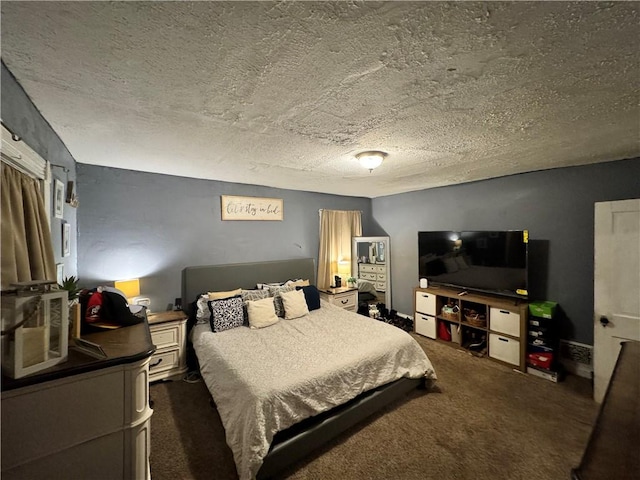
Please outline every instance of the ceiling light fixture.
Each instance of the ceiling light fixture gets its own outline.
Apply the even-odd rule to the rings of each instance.
[[[356,155],[356,157],[362,166],[370,170],[370,173],[374,169],[381,165],[383,161],[387,154],[383,152],[379,151],[365,151],[367,152],[362,152]]]

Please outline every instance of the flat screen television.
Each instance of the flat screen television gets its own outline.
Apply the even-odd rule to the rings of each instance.
[[[528,298],[528,233],[525,229],[517,231],[423,231],[418,233],[419,253],[419,278],[427,278],[430,284],[446,286],[511,297]]]

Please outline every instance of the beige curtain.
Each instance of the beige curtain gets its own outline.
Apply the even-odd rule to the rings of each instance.
[[[1,201],[1,289],[7,289],[12,283],[36,280],[56,280],[56,275],[51,237],[43,200],[37,180],[7,165],[2,162]]]
[[[338,272],[338,261],[341,260],[351,262],[352,240],[353,236],[362,236],[361,211],[348,211],[320,210],[320,241],[317,284],[318,288],[327,288],[331,283],[332,276]]]

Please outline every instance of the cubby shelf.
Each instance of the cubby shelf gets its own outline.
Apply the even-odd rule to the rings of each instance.
[[[470,293],[450,288],[433,286],[425,289],[421,288],[414,288],[414,327],[416,333],[458,348],[464,348],[479,354],[485,354],[491,359],[517,368],[523,372],[527,371],[525,362],[528,304],[522,300]],[[474,320],[476,314],[484,318],[484,325],[469,323],[465,316],[465,311]],[[443,314],[444,308],[449,306],[449,313]]]

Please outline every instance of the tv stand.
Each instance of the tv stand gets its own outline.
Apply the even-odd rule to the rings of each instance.
[[[460,289],[438,286],[414,289],[414,328],[416,333],[458,348],[462,348],[478,356],[487,356],[491,359],[526,372],[526,363],[525,359],[527,327],[528,304],[522,300],[475,293]]]

